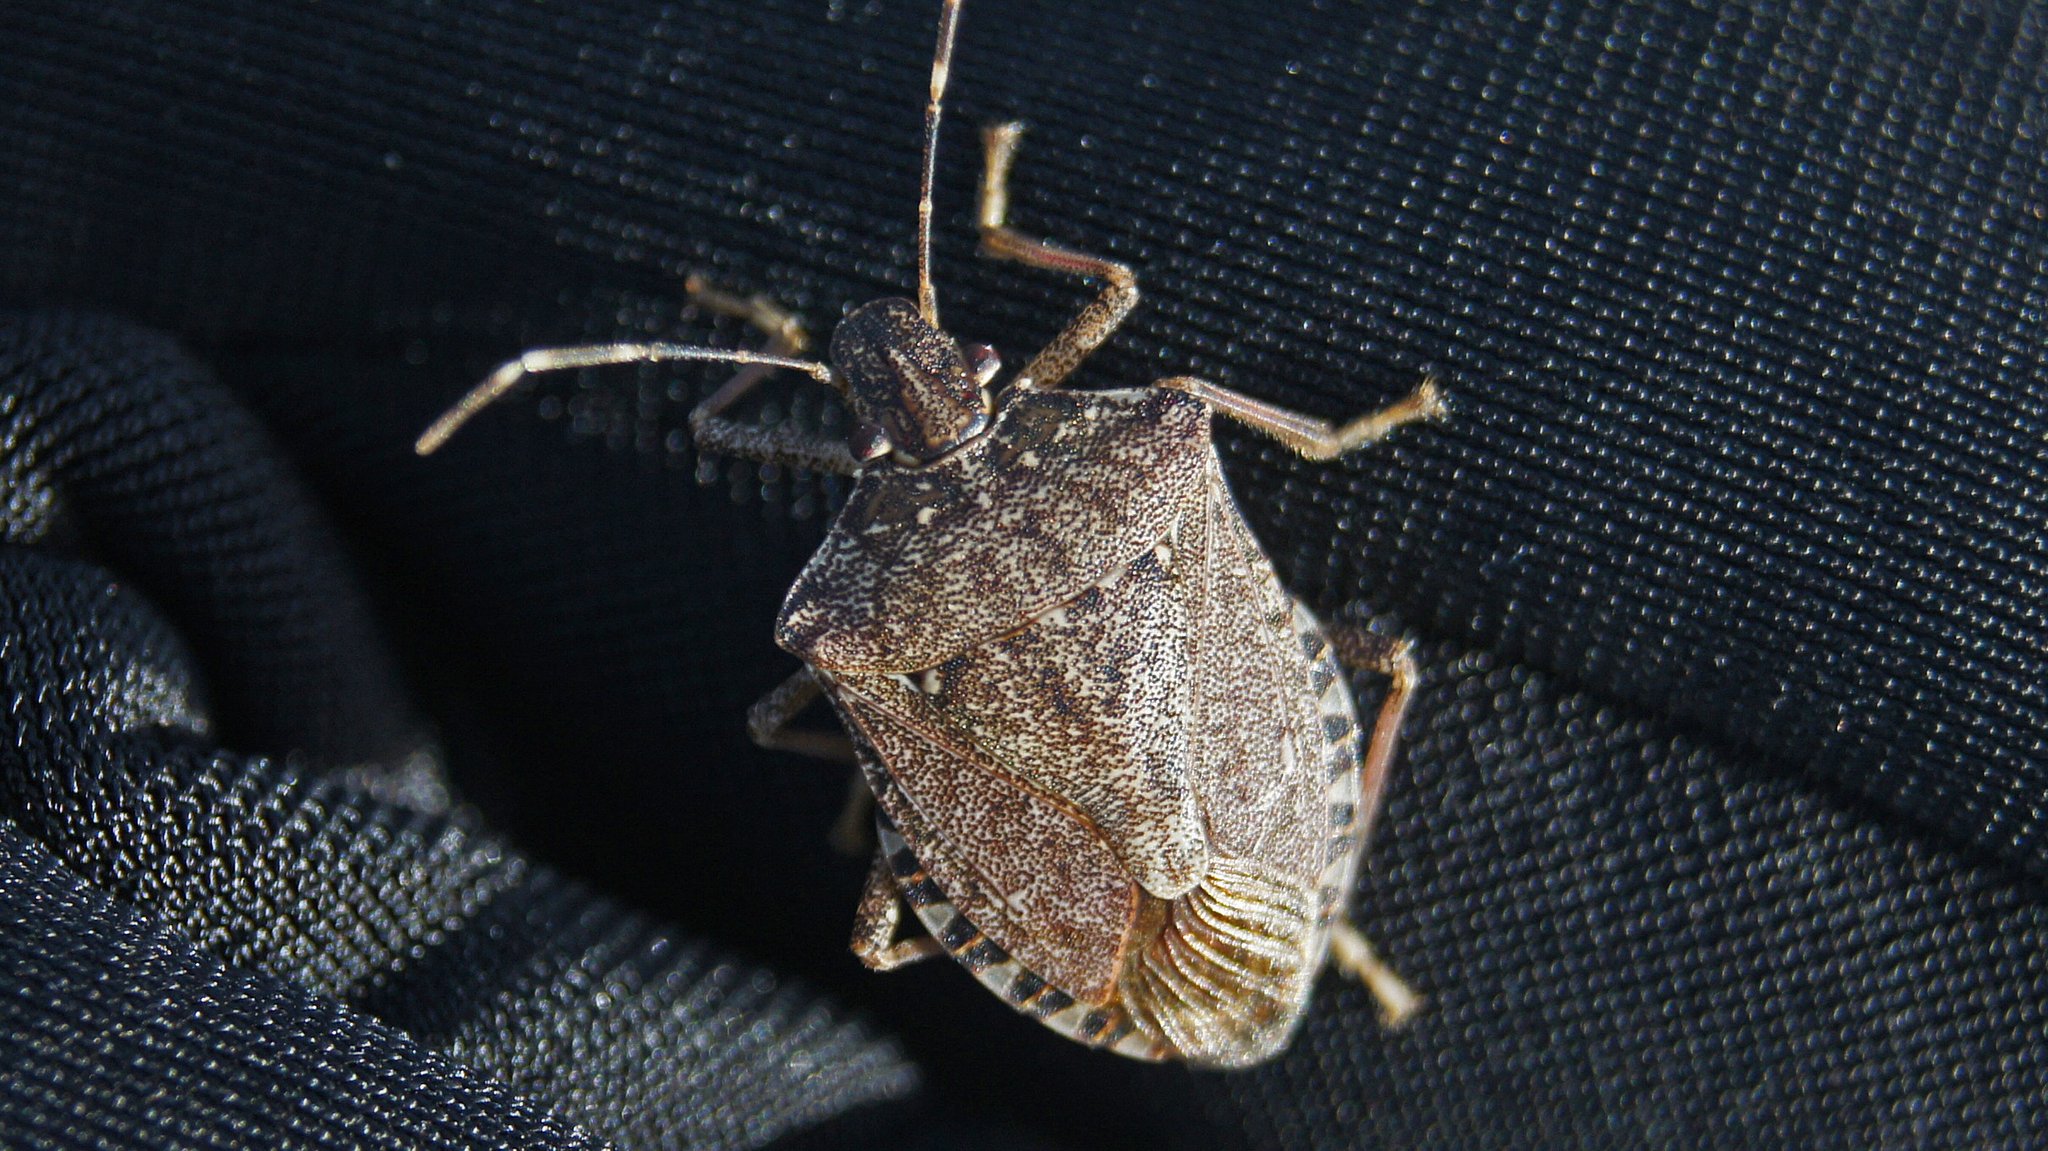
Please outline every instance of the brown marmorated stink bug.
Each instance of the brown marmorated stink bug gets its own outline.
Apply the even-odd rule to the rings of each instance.
[[[716,360],[745,365],[689,418],[701,450],[855,476],[847,503],[784,602],[775,640],[807,665],[751,709],[750,730],[760,745],[856,762],[874,799],[879,843],[857,914],[853,950],[877,970],[947,952],[1013,1007],[1072,1039],[1139,1058],[1228,1067],[1257,1063],[1284,1049],[1327,957],[1367,982],[1393,1020],[1417,1002],[1346,921],[1343,908],[1386,781],[1415,674],[1405,642],[1319,621],[1283,588],[1228,491],[1210,435],[1217,411],[1315,460],[1328,460],[1444,410],[1433,382],[1388,408],[1337,427],[1187,376],[1116,391],[1072,391],[1061,384],[1137,304],[1135,278],[1128,266],[1024,237],[1006,225],[1006,184],[1020,129],[1012,123],[987,130],[978,220],[985,255],[1099,282],[1101,294],[1004,386],[993,350],[960,345],[939,327],[930,273],[932,190],[940,109],[962,0],[944,0],[926,115],[918,240],[918,300],[881,299],[847,314],[832,336],[828,364],[799,359],[801,330],[766,301],[741,301],[691,285],[700,303],[750,319],[772,335],[765,353],[643,342],[533,350],[498,369],[420,437],[422,455],[527,374],[629,362]],[[773,368],[800,369],[840,393],[858,421],[849,442],[731,419],[726,409]],[[1364,751],[1345,665],[1393,679]],[[790,722],[823,693],[851,738],[796,728]],[[929,934],[898,941],[904,902]]]

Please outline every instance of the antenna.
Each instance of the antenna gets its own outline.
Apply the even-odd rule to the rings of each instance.
[[[806,372],[828,386],[841,387],[827,365],[812,361],[742,350],[655,343],[621,343],[532,350],[500,367],[433,422],[415,443],[415,452],[423,457],[437,450],[470,418],[509,392],[527,375],[580,368],[631,363],[683,361],[711,361],[796,369]]]
[[[935,328],[940,325],[931,276],[933,193],[942,98],[948,81],[951,57],[958,26],[962,0],[944,0],[931,75],[929,98],[925,116],[921,192],[918,210],[918,307],[923,318]]]

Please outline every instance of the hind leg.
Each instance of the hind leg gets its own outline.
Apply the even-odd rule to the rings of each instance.
[[[1329,944],[1332,963],[1340,970],[1363,983],[1379,1002],[1383,1022],[1390,1028],[1397,1028],[1405,1024],[1422,1006],[1422,998],[1377,957],[1364,935],[1344,918],[1332,923]]]
[[[1418,678],[1409,640],[1380,635],[1349,625],[1328,625],[1325,631],[1340,661],[1352,668],[1389,676],[1392,682],[1374,725],[1362,767],[1355,831],[1361,852],[1367,843],[1389,780],[1403,720]],[[1387,1026],[1399,1027],[1421,1007],[1421,997],[1377,957],[1364,935],[1341,914],[1331,926],[1330,951],[1332,964],[1365,985],[1379,1002]]]
[[[1340,661],[1348,667],[1390,677],[1392,681],[1373,728],[1364,758],[1360,783],[1360,808],[1355,832],[1361,844],[1368,842],[1391,774],[1392,763],[1398,746],[1401,726],[1418,678],[1410,640],[1380,635],[1351,625],[1333,624],[1324,629]]]

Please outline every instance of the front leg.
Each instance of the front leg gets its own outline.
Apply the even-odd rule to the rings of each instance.
[[[796,357],[807,341],[796,319],[761,296],[743,299],[709,288],[692,276],[685,289],[706,310],[743,319],[770,335],[768,350],[761,352],[661,343],[618,343],[534,349],[504,364],[434,421],[415,442],[418,455],[432,454],[477,413],[510,393],[529,376],[566,370],[629,364],[687,361],[735,363],[742,369],[698,406],[688,420],[699,450],[826,473],[852,475],[858,466],[842,441],[785,427],[766,428],[729,419],[724,412],[776,368],[801,369],[835,391],[842,387],[828,365]]]
[[[842,732],[793,728],[793,720],[821,697],[822,689],[810,668],[804,667],[775,687],[749,708],[747,717],[748,733],[753,742],[765,749],[786,751],[841,763],[851,766],[858,762],[851,739]]]
[[[1020,386],[1054,388],[1118,328],[1138,302],[1139,295],[1134,273],[1123,264],[1026,237],[1007,226],[1007,184],[1023,125],[1011,122],[983,130],[985,157],[979,207],[982,252],[994,258],[1013,260],[1034,267],[1104,282],[1101,294],[1084,308],[1015,378]]]
[[[743,361],[741,369],[691,411],[688,424],[699,451],[832,474],[851,475],[857,466],[843,440],[778,426],[766,427],[730,418],[725,412],[775,370],[775,364]],[[795,357],[807,349],[809,337],[796,317],[764,296],[738,297],[706,284],[700,277],[691,276],[685,286],[693,301],[709,312],[741,319],[769,336],[766,354],[776,357]]]

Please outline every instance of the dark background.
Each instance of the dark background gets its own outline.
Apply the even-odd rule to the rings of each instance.
[[[1136,266],[1148,302],[1075,384],[1119,387],[1188,371],[1319,416],[1348,416],[1441,374],[1454,417],[1328,467],[1229,429],[1220,444],[1246,515],[1291,587],[1319,611],[1373,618],[1422,642],[1426,684],[1357,903],[1358,919],[1431,1002],[1409,1030],[1386,1034],[1359,988],[1329,979],[1286,1060],[1234,1076],[1141,1066],[1071,1048],[942,963],[875,977],[843,950],[862,867],[823,842],[846,785],[838,771],[749,746],[744,707],[795,667],[767,638],[778,599],[822,531],[835,486],[695,457],[679,429],[715,371],[631,369],[547,380],[421,462],[410,437],[497,361],[535,344],[642,336],[741,343],[752,336],[685,305],[684,274],[776,297],[824,336],[843,309],[911,288],[917,143],[936,5],[897,3],[490,4],[15,4],[0,13],[0,279],[13,416],[92,457],[98,434],[153,447],[86,476],[63,450],[10,456],[15,617],[110,580],[139,598],[147,666],[176,668],[207,701],[192,738],[283,765],[387,800],[430,734],[468,808],[407,799],[644,913],[868,1013],[835,1058],[913,1061],[923,1079],[850,1077],[778,1128],[707,1140],[742,1146],[882,1094],[903,1099],[811,1130],[821,1146],[970,1138],[1029,1147],[1994,1147],[2041,1142],[2044,963],[2043,499],[2044,35],[2038,8],[2012,4],[968,4],[940,162],[937,276],[947,326],[1021,364],[1084,298],[1073,283],[973,258],[974,124],[1025,118],[1012,222]],[[69,816],[77,789],[13,787],[11,817],[91,892],[189,939],[193,961],[298,984],[623,1146],[661,1143],[633,1124],[648,1077],[595,1069],[571,1092],[549,1076],[591,1053],[566,1040],[493,1063],[379,979],[458,1000],[489,974],[397,952],[339,987],[193,931],[162,900],[88,865],[134,828]],[[103,410],[154,412],[164,390],[231,413],[242,494],[224,517],[216,472],[182,464],[180,424],[105,422]],[[218,559],[285,520],[265,555],[289,572],[275,617],[209,609],[250,585],[247,565],[159,563],[182,548]],[[65,675],[16,660],[13,774],[71,778],[22,733]],[[10,1079],[12,1115],[100,1114],[132,1097],[29,1092]],[[663,1104],[685,1114],[717,1097],[685,1059]],[[182,499],[137,508],[133,468]],[[22,420],[60,392],[77,422]]]

